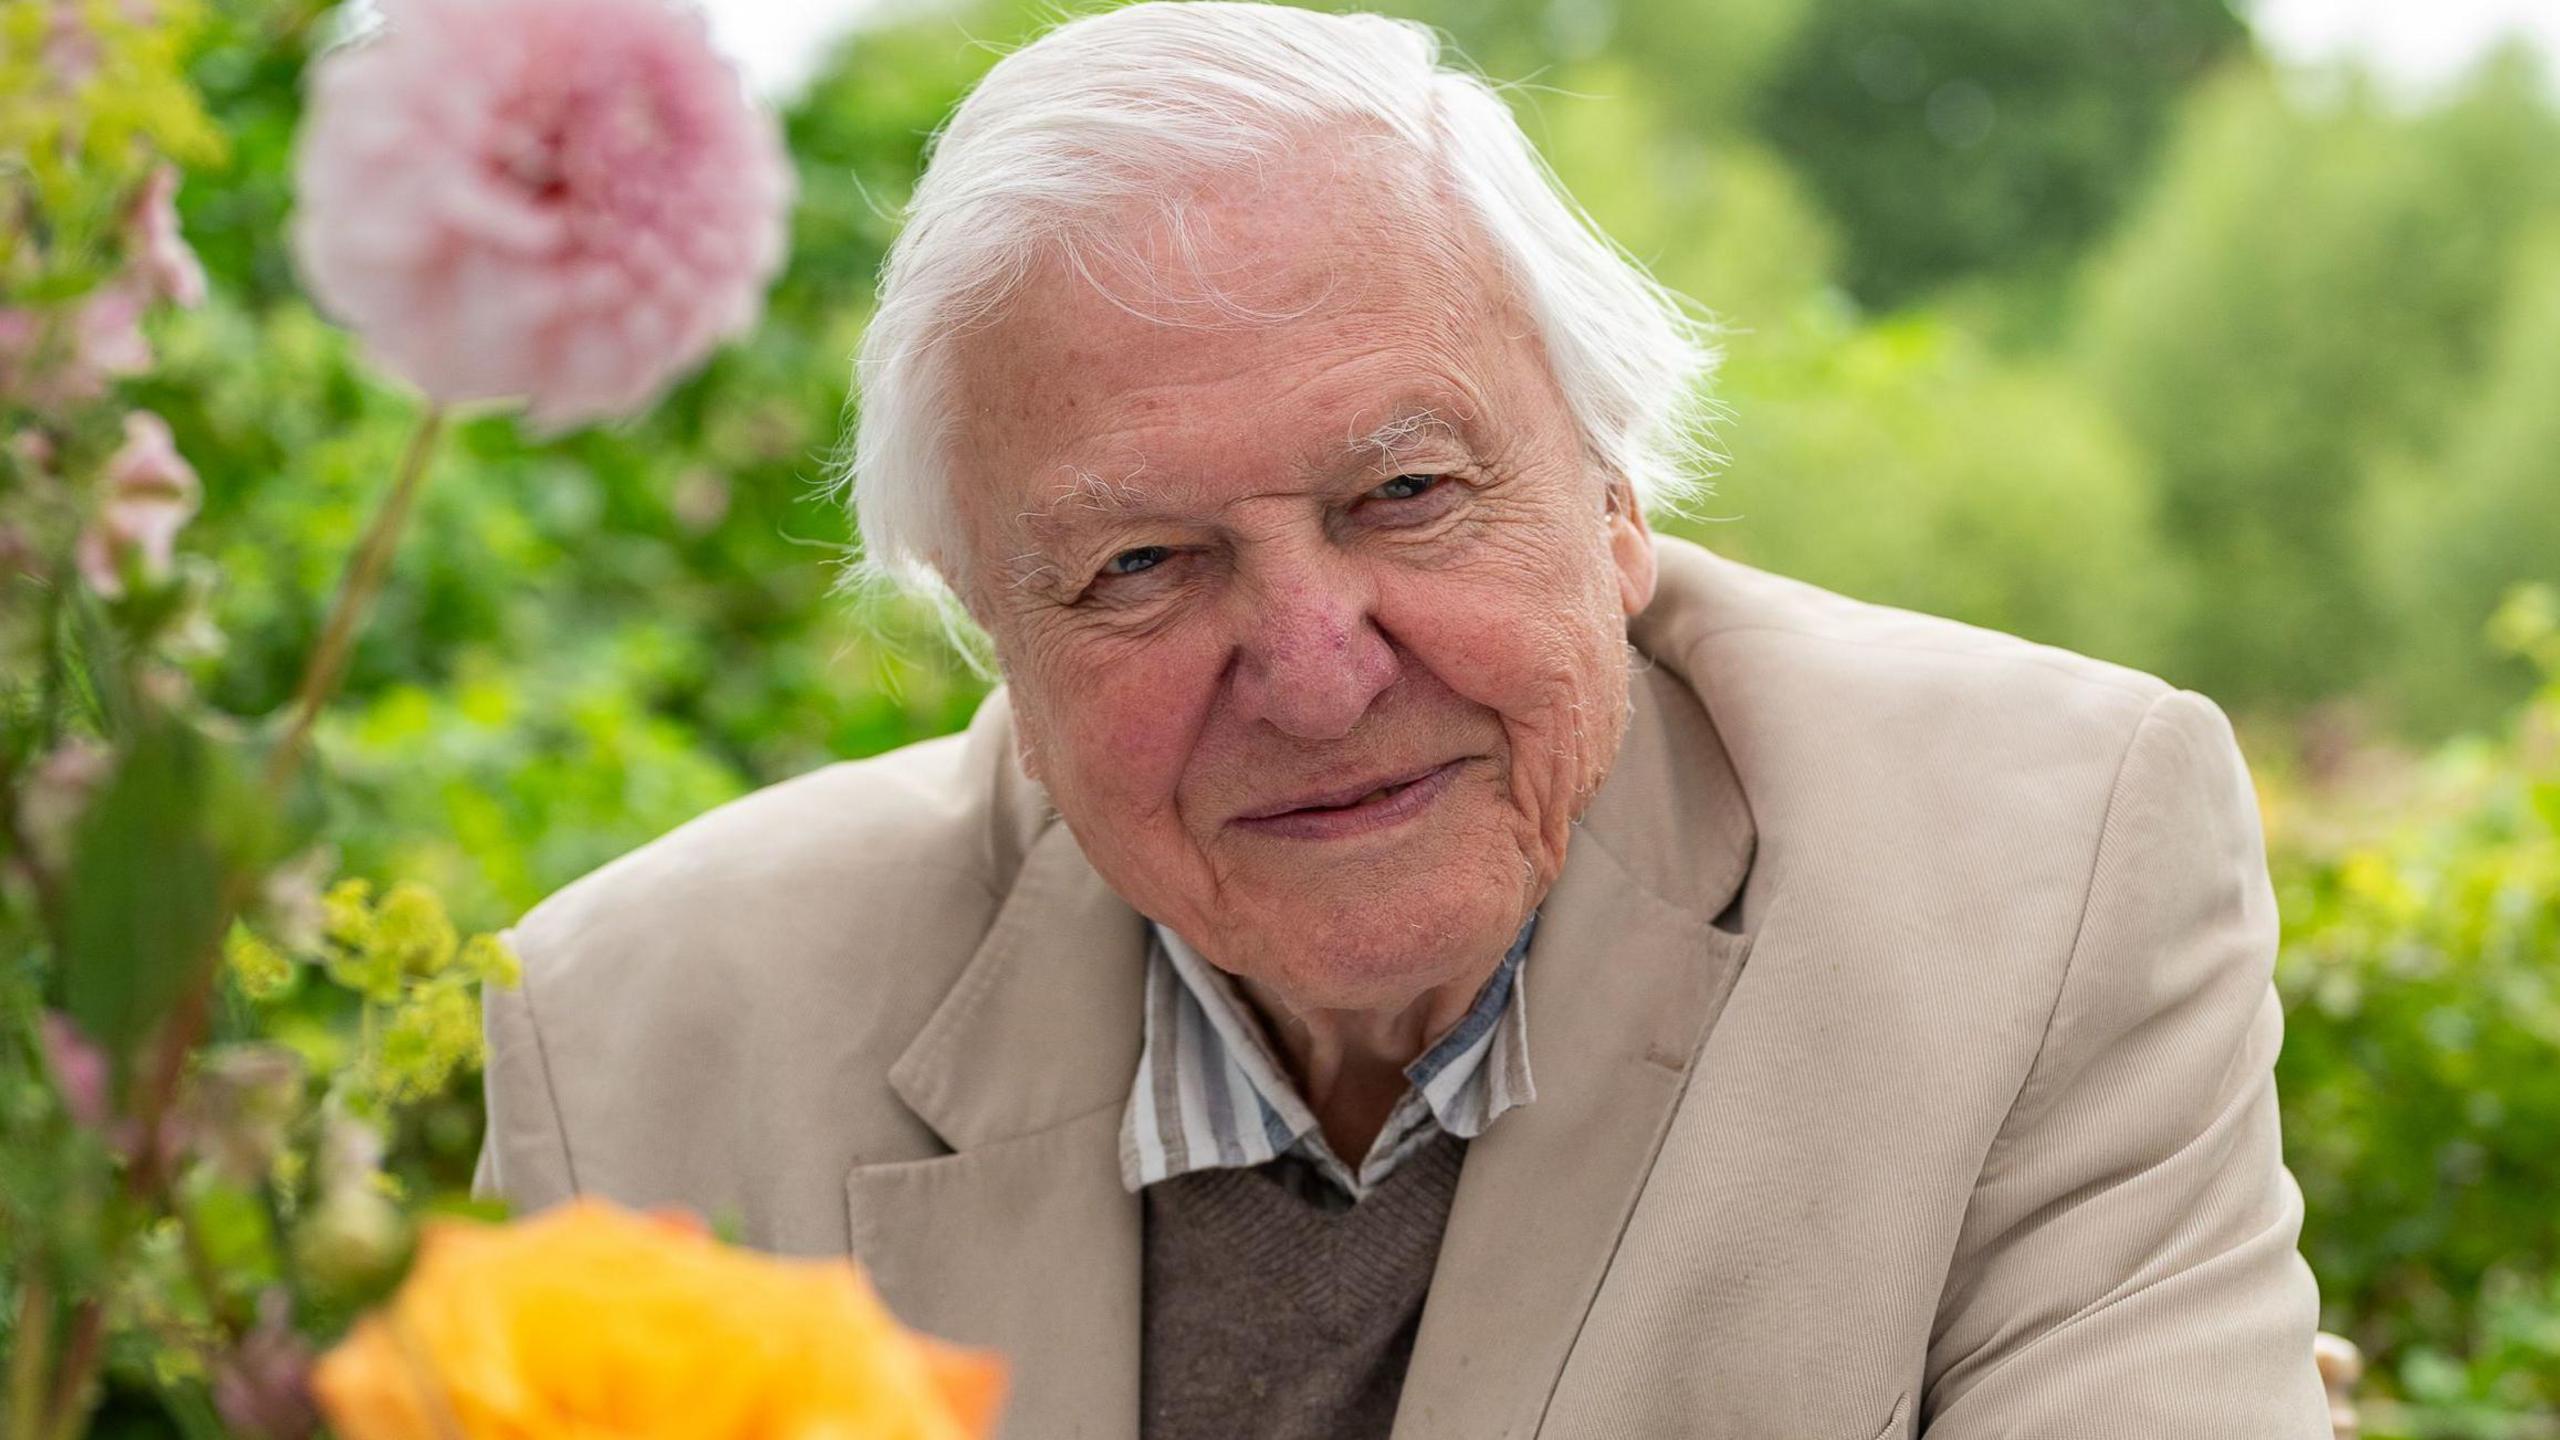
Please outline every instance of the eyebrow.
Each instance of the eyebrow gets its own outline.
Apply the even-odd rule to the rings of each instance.
[[[1348,439],[1343,449],[1345,455],[1375,454],[1385,460],[1393,460],[1432,440],[1463,442],[1461,431],[1436,406],[1417,402],[1408,402],[1395,408],[1385,420],[1364,435]]]
[[[1016,516],[1034,536],[1054,536],[1080,519],[1097,515],[1121,519],[1148,515],[1148,491],[1136,482],[1146,467],[1143,461],[1117,480],[1071,463],[1060,467],[1071,478],[1045,501],[1025,507]],[[1395,407],[1387,417],[1364,433],[1345,436],[1338,449],[1318,463],[1333,464],[1366,457],[1380,464],[1392,463],[1432,442],[1464,443],[1463,431],[1435,405],[1412,400]]]

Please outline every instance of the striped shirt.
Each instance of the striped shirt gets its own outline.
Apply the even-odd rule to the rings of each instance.
[[[1121,1129],[1121,1170],[1129,1192],[1196,1169],[1257,1166],[1285,1153],[1297,1153],[1355,1201],[1364,1197],[1406,1158],[1441,1131],[1472,1139],[1509,1108],[1536,1098],[1528,1066],[1525,1001],[1518,979],[1535,927],[1534,913],[1462,1018],[1403,1071],[1410,1084],[1356,1169],[1336,1155],[1234,983],[1168,928],[1155,924],[1147,967],[1141,1057]]]

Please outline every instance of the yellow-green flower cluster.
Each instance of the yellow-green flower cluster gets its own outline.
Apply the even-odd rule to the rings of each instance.
[[[397,882],[377,896],[370,881],[348,877],[331,886],[321,898],[317,941],[307,959],[336,986],[358,997],[361,1007],[359,1051],[341,1072],[340,1086],[349,1105],[368,1113],[426,1098],[440,1092],[456,1072],[480,1064],[482,1045],[478,987],[486,983],[510,987],[520,982],[517,958],[496,935],[460,936],[436,892],[415,882]],[[254,1001],[273,1002],[290,992],[299,966],[279,946],[237,926],[226,947],[230,971],[240,991]]]
[[[296,973],[293,961],[273,945],[260,938],[246,927],[235,923],[225,940],[224,954],[229,972],[243,995],[254,1001],[274,1001],[291,989]]]
[[[38,234],[50,237],[58,264],[73,265],[94,259],[86,253],[114,224],[95,200],[133,182],[154,153],[190,164],[219,164],[230,148],[186,78],[187,49],[206,12],[200,0],[161,0],[142,11],[114,0],[0,0],[0,153],[13,161],[0,187],[18,190],[39,224],[0,227],[0,262],[20,262],[19,247]]]

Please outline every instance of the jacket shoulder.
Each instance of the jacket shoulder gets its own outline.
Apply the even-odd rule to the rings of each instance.
[[[1706,701],[1747,782],[1755,769],[1763,783],[1865,763],[1947,786],[1979,778],[1976,800],[1991,802],[2018,791],[2001,777],[2097,769],[2098,794],[2147,710],[2178,687],[2146,671],[1986,627],[1859,599],[1721,557],[1685,542],[1666,541],[1663,549],[1664,599],[1639,622],[1640,647],[1680,668]],[[1979,803],[1958,813],[1988,814]]]
[[[489,995],[493,1111],[553,1112],[568,1184],[635,1203],[683,1203],[706,1213],[741,1212],[752,1232],[790,1245],[831,1243],[825,1211],[759,1214],[779,1197],[822,1192],[855,1156],[929,1154],[931,1138],[894,1095],[887,1074],[975,953],[1046,809],[1014,764],[1000,693],[967,732],[816,770],[721,805],[558,890],[508,932],[524,971],[520,990]],[[767,1133],[824,1116],[824,1131]]]
[[[2090,688],[2118,692],[2145,706],[2175,686],[2143,670],[2006,632],[1851,596],[1720,556],[1689,542],[1666,538],[1660,555],[1670,603],[1661,625],[1677,645],[1707,643],[1779,653],[1813,673],[1835,672],[1885,684],[1942,678],[1951,683],[1996,684],[2031,693],[2041,686],[2057,691]]]
[[[2067,963],[2096,874],[2100,843],[2125,781],[2164,783],[2168,777],[2127,770],[2147,721],[2159,718],[2193,742],[2214,746],[2223,776],[2246,774],[2226,719],[2211,701],[2138,669],[1958,621],[1855,599],[1673,542],[1664,555],[1666,614],[1646,616],[1647,653],[1679,672],[1710,713],[1754,818],[1763,875],[1815,911],[1848,917],[1888,904],[1912,937],[1943,932],[1945,947],[1915,943],[1878,958],[1868,977],[1881,984],[1942,985],[1947,957],[1961,955],[1975,977],[2032,999],[2014,1020],[2022,1034],[2034,1036]],[[2245,808],[2245,793],[2227,793],[2217,803]]]

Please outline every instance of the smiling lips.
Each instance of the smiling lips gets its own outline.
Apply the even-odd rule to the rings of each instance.
[[[1236,817],[1232,823],[1250,832],[1288,838],[1328,839],[1360,834],[1394,825],[1426,809],[1447,787],[1464,761],[1454,760],[1333,791],[1305,795]]]

